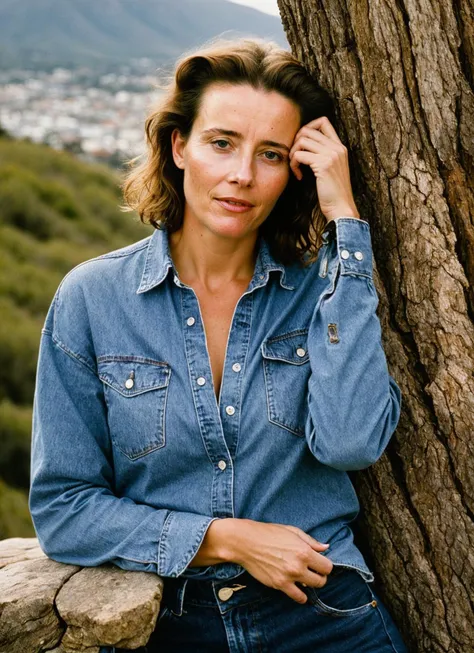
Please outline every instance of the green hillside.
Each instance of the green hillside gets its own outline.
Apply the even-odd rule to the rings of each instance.
[[[37,358],[41,328],[54,293],[64,275],[80,262],[146,237],[153,229],[142,224],[136,215],[121,212],[118,206],[122,202],[119,174],[102,166],[84,164],[66,152],[58,152],[47,147],[0,136],[0,456],[0,539],[16,536],[35,536],[27,508],[31,432],[31,418]]]

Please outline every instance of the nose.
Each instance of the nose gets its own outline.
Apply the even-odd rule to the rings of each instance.
[[[232,168],[228,176],[228,181],[231,182],[237,183],[241,186],[251,186],[254,182],[254,169],[252,157],[253,156],[244,154],[234,158]]]

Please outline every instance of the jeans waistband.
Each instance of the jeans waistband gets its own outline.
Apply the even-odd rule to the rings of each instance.
[[[231,580],[201,580],[181,577],[177,578],[167,577],[163,578],[164,586],[162,601],[162,606],[167,606],[176,616],[182,616],[185,605],[192,605],[219,609],[222,614],[237,606],[259,601],[266,598],[276,598],[281,596],[282,591],[263,584],[248,572],[244,572]],[[333,569],[332,576],[343,572],[345,568]],[[308,589],[300,585],[300,589],[308,595]]]
[[[222,614],[235,607],[273,596],[281,591],[264,585],[249,573],[246,571],[231,580],[202,580],[187,578],[175,578],[167,577],[163,578],[164,586],[162,605],[167,606],[176,616],[181,616],[187,605],[194,605],[219,609]]]

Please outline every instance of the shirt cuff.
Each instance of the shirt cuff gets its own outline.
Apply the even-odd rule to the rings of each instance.
[[[356,275],[368,277],[369,279],[373,279],[373,258],[371,236],[369,223],[361,218],[349,217],[339,217],[329,221],[323,234],[323,243],[326,244],[336,241],[337,255],[341,268],[340,275]]]
[[[165,521],[162,530],[158,550],[158,575],[165,577],[178,577],[184,572],[197,553],[201,545],[210,524],[219,518],[207,517],[193,513],[177,511],[171,511]]]

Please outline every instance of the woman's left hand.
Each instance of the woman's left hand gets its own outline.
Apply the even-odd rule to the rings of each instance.
[[[297,132],[290,153],[290,167],[297,179],[301,180],[303,175],[299,168],[299,164],[305,164],[310,166],[316,177],[316,187],[321,210],[328,221],[339,216],[347,216],[360,217],[355,204],[352,191],[348,159],[348,150],[340,140],[334,128],[327,117],[323,116],[311,121],[305,125]]]

